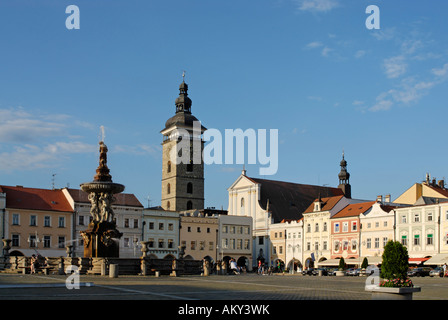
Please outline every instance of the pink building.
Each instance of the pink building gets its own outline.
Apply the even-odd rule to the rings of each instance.
[[[347,206],[331,217],[331,259],[337,259],[343,257],[347,265],[351,262],[346,260],[350,259],[356,259],[357,262],[352,264],[358,264],[359,253],[360,249],[360,215],[370,209],[375,202],[366,202],[351,204]]]

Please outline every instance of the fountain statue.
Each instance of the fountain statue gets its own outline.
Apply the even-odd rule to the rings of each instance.
[[[92,219],[86,230],[81,232],[84,242],[84,257],[119,257],[119,240],[122,235],[117,229],[113,210],[111,206],[115,199],[113,195],[124,191],[124,185],[112,182],[109,168],[107,166],[107,147],[104,142],[104,130],[102,126],[103,136],[99,143],[100,147],[99,165],[96,171],[93,182],[84,183],[80,185],[81,189],[88,194],[88,198],[91,203],[91,208],[90,212]]]

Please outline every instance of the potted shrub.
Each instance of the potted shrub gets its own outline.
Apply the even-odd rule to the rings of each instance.
[[[400,242],[390,240],[386,245],[382,257],[381,274],[375,273],[366,280],[366,290],[372,292],[372,299],[401,300],[411,300],[413,292],[421,292],[421,287],[415,287],[407,275],[409,258],[407,250]],[[367,286],[370,277],[380,277],[379,281],[374,281],[379,284],[373,286]]]
[[[339,261],[339,264],[338,269],[335,273],[336,276],[344,276],[345,274],[345,262],[343,257],[341,257]]]

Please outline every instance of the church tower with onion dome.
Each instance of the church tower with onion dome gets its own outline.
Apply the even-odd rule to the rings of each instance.
[[[188,86],[183,79],[179,87],[179,95],[175,101],[175,114],[165,122],[165,127],[161,132],[163,136],[162,175],[162,192],[161,205],[164,210],[180,211],[204,208],[204,166],[202,156],[202,152],[204,144],[202,135],[206,128],[202,126],[198,119],[192,115],[191,110],[192,101],[188,96]]]
[[[351,186],[349,182],[350,175],[347,171],[347,162],[344,157],[344,153],[343,151],[342,159],[340,163],[341,170],[339,174],[338,173],[339,183],[338,188],[342,190],[343,191],[346,198],[351,198]]]

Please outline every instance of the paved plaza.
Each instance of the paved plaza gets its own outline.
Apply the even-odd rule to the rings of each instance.
[[[366,277],[342,277],[286,275],[276,275],[264,276],[253,274],[226,276],[218,276],[214,275],[206,277],[196,276],[171,277],[167,276],[156,277],[152,276],[120,276],[116,278],[111,278],[107,276],[80,276],[80,288],[67,289],[66,282],[67,276],[51,275],[34,275],[0,274],[0,300],[147,300],[179,300],[183,301],[206,300],[233,300],[237,301],[258,300],[370,300],[371,294],[364,290]],[[425,277],[412,279],[415,285],[422,287],[422,292],[414,294],[414,300],[448,300],[448,278],[437,278]]]

